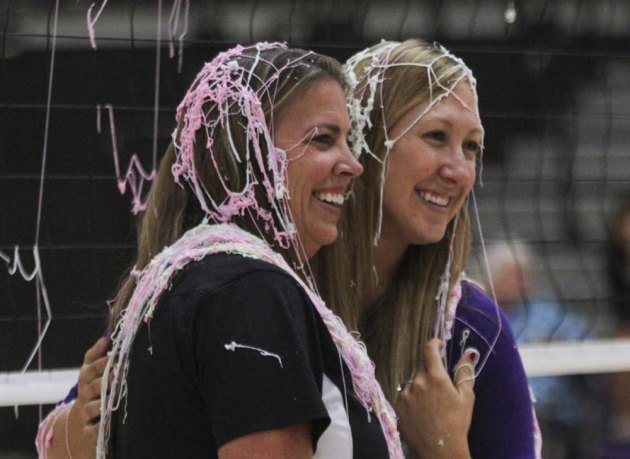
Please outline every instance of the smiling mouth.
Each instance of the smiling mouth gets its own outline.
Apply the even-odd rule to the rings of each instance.
[[[319,200],[325,203],[339,206],[343,205],[346,197],[342,194],[326,192],[315,192],[315,197]]]
[[[438,196],[425,191],[417,192],[421,198],[425,201],[442,207],[446,207],[450,201],[450,198]]]

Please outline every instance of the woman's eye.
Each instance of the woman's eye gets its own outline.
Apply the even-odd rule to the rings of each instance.
[[[446,137],[445,133],[441,131],[432,131],[425,134],[425,135],[428,139],[440,142],[445,141]]]
[[[466,151],[470,152],[471,157],[472,156],[477,156],[481,154],[482,148],[482,147],[478,142],[474,141],[469,141],[464,144]]]
[[[330,145],[334,142],[333,137],[327,134],[320,134],[322,135],[317,135],[312,138],[311,141],[319,144],[326,145]]]

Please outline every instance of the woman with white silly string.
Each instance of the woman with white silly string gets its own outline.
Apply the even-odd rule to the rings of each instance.
[[[522,363],[510,328],[499,307],[477,286],[465,278],[463,273],[472,239],[467,204],[481,160],[484,133],[479,114],[475,79],[463,61],[440,46],[419,40],[383,42],[354,55],[345,65],[354,90],[350,113],[353,124],[351,143],[365,170],[356,181],[339,228],[341,237],[316,255],[318,285],[325,301],[335,309],[349,329],[358,330],[376,366],[376,376],[397,413],[402,437],[414,450],[432,451],[428,457],[533,458],[540,454],[540,436]],[[426,391],[454,384],[440,372],[445,368],[459,386],[440,393],[451,402],[451,409],[438,411]],[[461,396],[461,373],[475,367],[473,422],[467,415],[473,400]],[[468,431],[468,444],[459,432]],[[453,419],[461,420],[455,431]]]

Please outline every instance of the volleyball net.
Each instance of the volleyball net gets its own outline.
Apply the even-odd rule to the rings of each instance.
[[[519,348],[528,377],[598,374],[626,371],[630,371],[630,340],[615,339],[579,342],[561,342],[522,344]],[[7,407],[33,405],[55,404],[64,399],[70,388],[76,384],[79,372],[78,368],[72,369],[43,370],[20,372],[11,372],[0,374],[0,407]]]

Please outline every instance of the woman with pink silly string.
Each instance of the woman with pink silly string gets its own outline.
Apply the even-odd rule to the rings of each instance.
[[[498,306],[480,288],[465,278],[464,272],[472,237],[467,205],[481,160],[484,132],[480,119],[474,75],[462,61],[440,46],[417,40],[383,42],[350,57],[345,68],[354,89],[350,112],[353,123],[351,143],[364,168],[364,174],[356,180],[340,226],[340,238],[315,256],[317,278],[323,298],[342,318],[349,329],[358,330],[375,364],[377,378],[397,413],[402,437],[411,448],[433,458],[473,457],[478,458],[538,458],[541,442],[524,369],[509,324]],[[470,400],[457,393],[463,381],[460,374],[473,368],[476,375],[473,417],[467,416]],[[437,391],[444,400],[439,411],[431,394]],[[468,430],[468,441],[459,433]],[[434,354],[440,350],[443,363]],[[444,369],[456,383],[455,389]]]
[[[101,383],[100,416],[96,456],[137,457],[310,457],[314,451],[347,451],[360,458],[362,449],[387,457],[400,451],[395,417],[374,378],[372,366],[364,350],[318,297],[308,271],[307,259],[336,238],[340,206],[353,178],[362,172],[346,143],[349,126],[342,73],[336,61],[310,52],[288,49],[282,45],[261,43],[254,46],[232,48],[204,66],[178,108],[173,142],[162,160],[139,230],[138,258],[120,290],[110,316],[111,348],[103,373],[112,376]],[[46,449],[47,436],[42,432],[39,450]],[[71,422],[68,409],[58,415]]]

